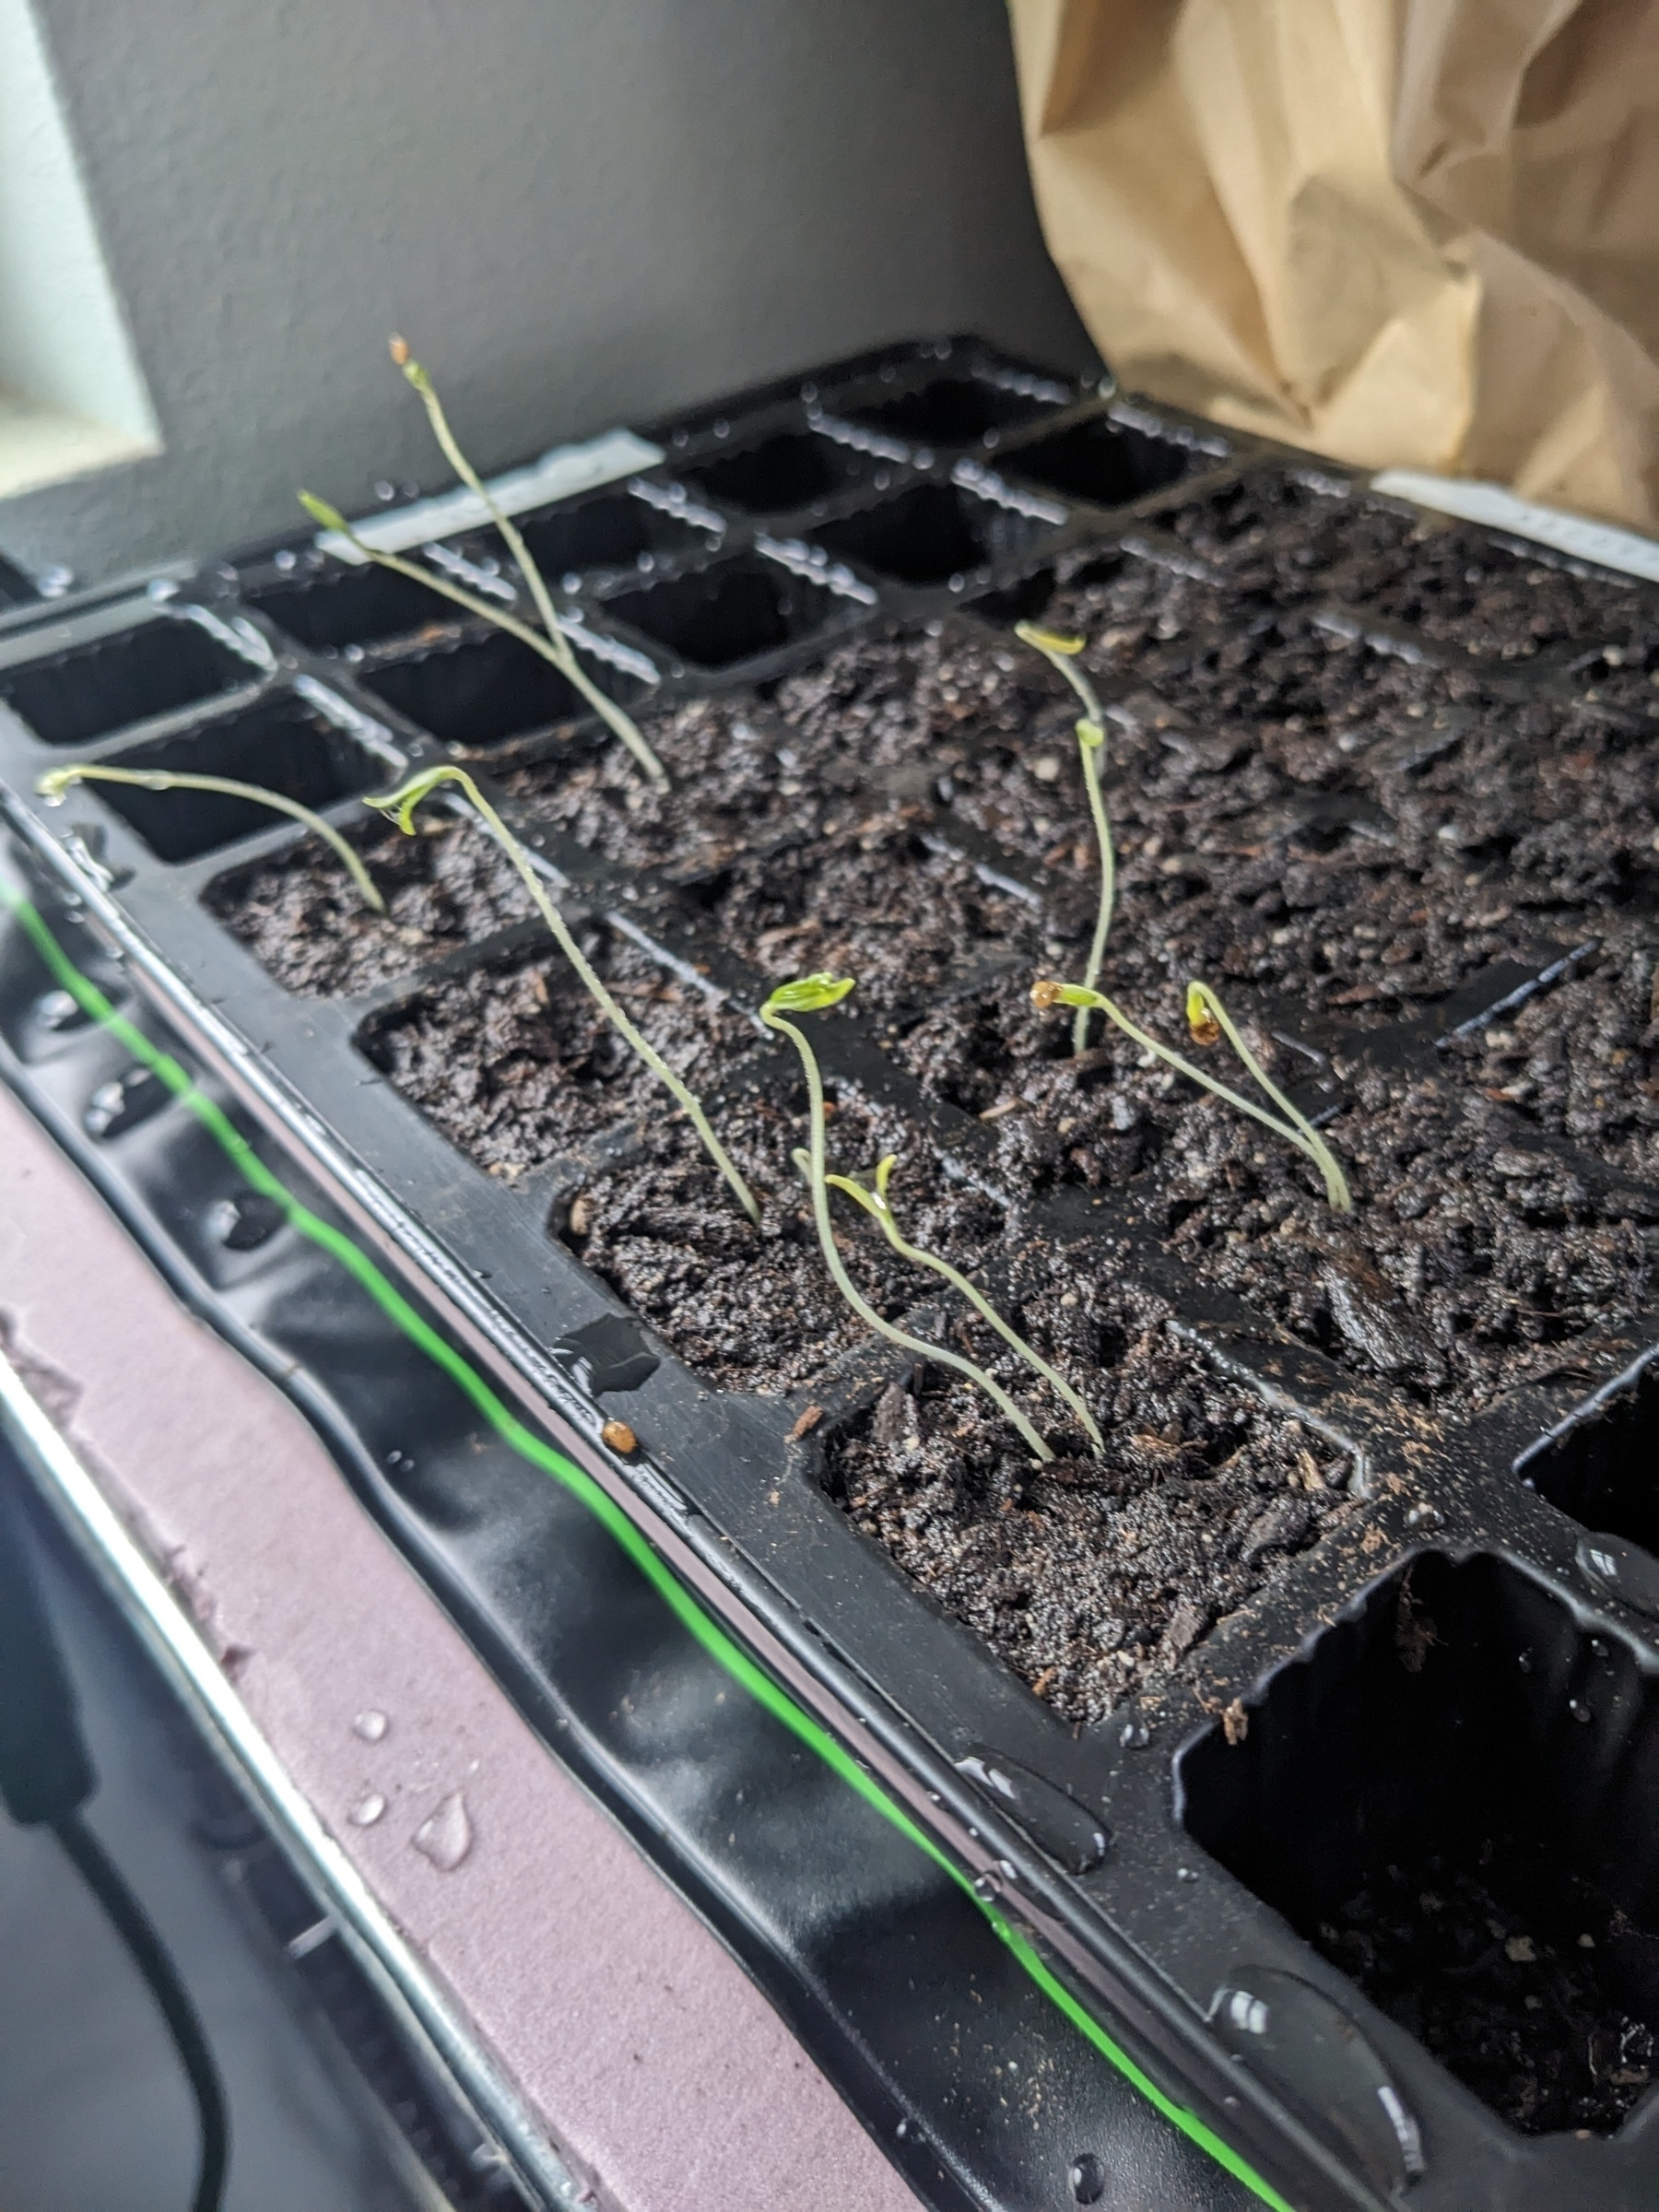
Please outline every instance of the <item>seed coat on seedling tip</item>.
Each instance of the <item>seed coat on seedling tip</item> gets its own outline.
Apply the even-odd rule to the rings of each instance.
[[[631,717],[591,678],[560,623],[541,571],[519,530],[462,453],[428,372],[411,355],[406,340],[395,336],[389,341],[392,359],[421,399],[438,444],[456,474],[482,502],[519,567],[544,627],[539,630],[421,565],[365,542],[337,508],[302,489],[297,496],[302,507],[321,526],[344,537],[365,559],[419,583],[517,639],[553,665],[634,756],[648,778],[661,787],[668,783],[667,772]]]
[[[1335,1212],[1351,1212],[1352,1199],[1343,1170],[1322,1135],[1269,1077],[1209,986],[1196,980],[1188,985],[1186,1017],[1195,1042],[1205,1046],[1225,1036],[1258,1086],[1281,1111],[1282,1116],[1267,1112],[1138,1027],[1106,995],[1085,986],[1042,978],[1031,987],[1032,1003],[1045,1011],[1062,1005],[1097,1008],[1145,1051],[1270,1129],[1305,1154],[1320,1169],[1327,1200]]]

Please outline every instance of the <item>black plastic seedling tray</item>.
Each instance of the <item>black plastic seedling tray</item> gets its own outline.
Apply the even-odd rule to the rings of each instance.
[[[1435,803],[1480,910],[1476,957],[1404,1000],[1377,980],[1322,993],[1222,962],[1228,998],[1294,1062],[1304,1110],[1327,1116],[1402,1083],[1492,1106],[1474,1175],[1630,1228],[1630,1283],[1586,1328],[1543,1326],[1544,1351],[1459,1400],[1388,1298],[1309,1242],[1325,1321],[1312,1326],[1284,1266],[1253,1304],[1227,1271],[1245,1228],[1197,1253],[1169,1203],[1156,1168],[1028,1178],[991,1112],[921,1082],[906,1054],[920,1020],[1077,959],[1074,878],[971,800],[991,741],[957,715],[954,772],[882,771],[857,797],[903,807],[914,865],[967,870],[1002,917],[908,1006],[902,974],[872,1006],[813,1025],[828,1081],[1102,1300],[1148,1299],[1163,1340],[1260,1412],[1318,1499],[1254,1525],[1264,1568],[1221,1619],[1177,1605],[1130,1693],[1072,1718],[899,1568],[833,1496],[877,1423],[920,1399],[907,1363],[858,1342],[772,1396],[711,1385],[572,1252],[571,1198],[645,1156],[647,1131],[613,1121],[526,1172],[486,1173],[397,1091],[386,1035],[436,992],[521,970],[543,941],[511,904],[438,949],[288,991],[227,927],[247,882],[299,841],[217,799],[82,789],[53,813],[31,795],[40,772],[72,757],[244,775],[356,823],[361,792],[447,756],[489,774],[575,924],[714,1011],[752,1012],[769,980],[721,934],[725,869],[624,865],[546,805],[598,740],[534,655],[295,540],[0,641],[0,760],[15,868],[77,960],[228,1102],[281,1171],[406,1284],[429,1321],[599,1479],[686,1579],[1045,1953],[1130,2064],[1297,2206],[1638,2206],[1659,2197],[1651,2039],[1659,1922],[1659,1512],[1650,1500],[1646,1238],[1659,1198],[1642,1159],[1598,1145],[1469,1066],[1470,1045],[1594,971],[1604,935],[1641,961],[1653,893],[1639,853],[1578,902],[1504,900],[1514,840],[1481,832],[1483,780],[1568,731],[1630,767],[1653,750],[1653,593],[1464,527],[1442,531],[1356,481],[1167,411],[1084,390],[959,339],[896,348],[739,397],[652,431],[662,463],[532,518],[592,665],[641,715],[739,697],[763,716],[791,677],[865,641],[1004,638],[1014,618],[1146,583],[1161,612],[1124,641],[1108,708],[1125,744],[1147,733],[1196,774],[1230,767],[1206,686],[1268,639],[1289,658],[1273,713],[1299,769],[1232,830],[1264,888],[1356,841],[1387,857]],[[914,1845],[727,1689],[579,1506],[489,1440],[461,1398],[250,1195],[168,1088],[80,1013],[14,925],[0,994],[7,1071],[196,1299],[312,1407],[359,1487],[530,1713],[749,1962],[924,2194],[936,2204],[1229,2204],[1241,2184],[1175,2147]],[[1587,2124],[1509,2124],[1490,2077],[1510,2003],[1583,2033]],[[1319,639],[1353,641],[1375,704],[1338,733],[1291,665]],[[734,1091],[798,1114],[794,1065],[757,1033]],[[427,556],[497,593],[515,588],[504,550],[482,532]],[[1145,841],[1126,879],[1120,930],[1147,886],[1204,874],[1206,859]],[[1458,2058],[1459,1990],[1492,2014],[1482,2047]],[[1424,1970],[1442,1917],[1477,1940]],[[619,1414],[641,1441],[621,1457],[599,1435]]]

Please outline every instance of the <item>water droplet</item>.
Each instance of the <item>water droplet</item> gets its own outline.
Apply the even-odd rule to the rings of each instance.
[[[387,1808],[387,1800],[382,1794],[369,1793],[351,1807],[348,1817],[352,1824],[360,1828],[371,1827],[382,1818]]]
[[[1530,1651],[1523,1651],[1518,1657],[1517,1664],[1523,1674],[1530,1674],[1534,1669],[1535,1663],[1533,1655]]]
[[[290,548],[283,548],[278,550],[275,556],[275,565],[279,571],[287,572],[293,571],[297,564],[297,554]]]
[[[371,1708],[359,1712],[351,1723],[353,1733],[364,1742],[378,1743],[386,1736],[390,1726],[389,1718],[383,1711]]]
[[[459,1789],[445,1796],[412,1837],[413,1847],[441,1871],[454,1871],[469,1855],[473,1841],[473,1829],[463,1794]]]
[[[54,989],[45,994],[36,1004],[37,1018],[44,1027],[54,1032],[79,1025],[86,1018],[78,1003],[67,990]]]
[[[1195,1883],[1199,1877],[1197,1872],[1186,1866],[1182,1865],[1177,1868],[1178,1880],[1188,1883]]]
[[[1073,2199],[1077,2205],[1089,2206],[1097,2204],[1104,2194],[1106,2176],[1101,2160],[1090,2151],[1078,2157],[1071,2166],[1068,2178]]]
[[[1120,1735],[1120,1743],[1126,1747],[1143,1747],[1150,1741],[1150,1731],[1145,1723],[1132,1721],[1124,1724]]]
[[[1571,1697],[1568,1702],[1568,1708],[1573,1718],[1581,1724],[1589,1724],[1594,1717],[1589,1707],[1583,1700]]]

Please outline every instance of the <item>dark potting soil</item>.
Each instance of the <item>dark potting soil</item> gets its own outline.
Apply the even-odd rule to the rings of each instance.
[[[1042,1385],[982,1326],[959,1332],[1058,1451],[1054,1462],[1040,1465],[982,1393],[933,1369],[894,1385],[828,1447],[828,1480],[856,1525],[981,1637],[1058,1712],[1077,1722],[1098,1722],[1131,1690],[1153,1684],[1342,1514],[1359,1510],[1343,1491],[1348,1466],[1251,1394],[1212,1374],[1167,1331],[1157,1301],[1124,1294],[1099,1277],[1097,1253],[1071,1276],[1048,1254],[1033,1254],[1011,1279],[1018,1325],[1039,1350],[1085,1390],[1106,1441],[1100,1459]]]
[[[1611,2134],[1659,2073],[1659,2009],[1637,1994],[1652,1990],[1659,1937],[1635,1925],[1594,1886],[1564,1875],[1552,1853],[1500,1833],[1480,1839],[1467,1862],[1455,1864],[1435,1855],[1407,1866],[1396,1865],[1307,1934],[1329,1960],[1355,1978],[1368,1995],[1509,2123],[1528,2135],[1575,2129]]]
[[[532,915],[528,893],[505,854],[477,830],[430,816],[411,837],[388,823],[371,826],[355,841],[388,907],[383,916],[368,908],[335,854],[315,838],[306,838],[273,858],[218,878],[207,893],[208,907],[287,989],[308,995],[355,994]]]
[[[478,1164],[509,1180],[567,1154],[601,1134],[649,1129],[679,1114],[673,1096],[620,1036],[556,949],[501,968],[482,967],[429,987],[374,1018],[362,1044],[394,1086]],[[578,942],[637,1029],[700,1095],[756,1046],[749,1024],[671,974],[627,939],[594,925],[578,932]]]
[[[1319,1203],[1316,1171],[1288,1146],[1219,1109],[1195,1108],[1182,1117],[1160,1153],[1147,1197],[1155,1224],[1204,1277],[1241,1295],[1353,1370],[1432,1402],[1447,1418],[1465,1418],[1520,1383],[1586,1379],[1618,1348],[1620,1333],[1645,1302],[1659,1248],[1659,1193],[1595,1192],[1560,1158],[1529,1147],[1526,1125],[1500,1103],[1442,1074],[1412,1080],[1361,1071],[1353,1081],[1353,1103],[1324,1129],[1354,1192],[1354,1213],[1342,1218]]]
[[[1659,595],[1617,572],[1592,569],[1520,542],[1503,544],[1450,520],[1403,510],[1308,471],[1253,477],[1208,499],[1176,506],[1157,519],[1236,592],[1280,606],[1311,599],[1348,601],[1481,659],[1517,662],[1545,652],[1610,646],[1615,665],[1645,662],[1659,652]]]
[[[560,1165],[556,1227],[577,1253],[712,1383],[759,1392],[782,1392],[812,1378],[869,1334],[828,1278],[793,1151],[806,1141],[806,1097],[790,1048],[758,1039],[750,1023],[666,974],[633,944],[590,930],[584,948],[639,1029],[701,1098],[731,1156],[761,1201],[762,1229],[753,1230],[670,1093],[635,1056],[557,956],[471,973],[424,990],[375,1020],[364,1044],[394,1086],[488,1171],[512,1184],[535,1168]],[[997,1207],[942,1176],[934,1156],[854,1094],[832,1091],[828,1120],[829,1171],[867,1178],[884,1151],[899,1154],[889,1201],[911,1240],[970,1269],[1002,1232]],[[856,1284],[885,1319],[938,1300],[939,1278],[902,1264],[854,1204],[837,1195],[833,1212]]]
[[[1659,912],[1659,754],[1646,673],[1603,663],[1582,698],[1523,702],[1492,688],[1477,662],[1449,672],[1324,628],[1287,602],[1329,596],[1334,571],[1400,574],[1447,549],[1396,515],[1292,485],[1265,522],[1235,507],[1182,528],[1215,574],[1109,554],[1058,588],[1043,619],[1079,633],[1110,711],[1104,769],[1120,870],[1104,982],[1142,1024],[1190,1053],[1180,1006],[1189,975],[1212,981],[1282,1082],[1304,1069],[1275,1028],[1331,1049],[1350,1097],[1328,1131],[1357,1194],[1352,1218],[1331,1215],[1308,1161],[1108,1030],[1074,1064],[1067,1018],[1036,1014],[1030,981],[1080,969],[1098,900],[1098,859],[1073,737],[1077,704],[1046,663],[1009,636],[963,619],[850,645],[772,688],[686,705],[646,724],[676,782],[665,796],[644,786],[620,747],[567,750],[509,777],[513,799],[620,868],[648,872],[760,981],[831,966],[859,976],[858,1008],[922,1085],[995,1132],[994,1185],[1014,1202],[1056,1184],[1126,1188],[1201,1277],[1235,1291],[1350,1368],[1457,1418],[1522,1382],[1588,1376],[1647,1297],[1653,1210],[1631,1180],[1654,1171],[1650,917]],[[1115,1421],[1110,1476],[1011,1488],[1024,1448],[989,1405],[938,1373],[836,1442],[832,1472],[856,1518],[1068,1713],[1092,1716],[1171,1664],[1337,1508],[1307,1482],[1300,1443],[1221,1466],[1220,1426],[1165,1438],[1176,1380],[1212,1413],[1233,1396],[1144,1318],[1083,1325],[1058,1300],[1066,1268],[982,1200],[943,1183],[920,1138],[891,1138],[909,1151],[894,1191],[909,1233],[968,1267]],[[431,988],[377,1025],[371,1048],[394,1082],[461,1147],[505,1179],[574,1153],[556,1230],[713,1385],[770,1392],[805,1387],[868,1337],[827,1278],[788,1155],[806,1129],[788,1055],[622,947],[606,953],[630,1010],[702,1094],[766,1209],[757,1240],[685,1124],[551,957]],[[301,988],[355,988],[409,962],[299,848],[220,910],[277,971]],[[1390,1062],[1383,1030],[1419,1018],[1492,962],[1547,960],[1595,938],[1604,950],[1583,973],[1425,1065]],[[441,949],[525,911],[494,850],[453,832],[394,916]],[[856,1278],[883,1315],[943,1323],[937,1281],[899,1265],[865,1218],[838,1199],[837,1226]],[[855,1099],[841,1097],[830,1139],[847,1171],[867,1171],[889,1139]],[[1598,1179],[1537,1144],[1585,1147],[1615,1171]],[[1022,1401],[1062,1448],[1057,1409],[1036,1384]],[[724,1091],[759,1055],[787,1081]],[[1074,1583],[1100,1600],[1091,1628],[1063,1596]],[[1283,566],[1313,515],[1318,558]],[[1019,1390],[1021,1370],[969,1335]],[[1140,1436],[1182,1453],[1172,1475]],[[1221,1047],[1216,1073],[1249,1088]]]
[[[759,1233],[741,1216],[690,1141],[653,1139],[639,1164],[590,1179],[573,1204],[566,1236],[572,1248],[702,1374],[722,1387],[772,1394],[811,1382],[873,1335],[835,1289],[821,1257],[806,1191],[790,1158],[806,1138],[806,1098],[785,1087],[778,1096],[747,1095],[729,1101],[719,1118],[720,1134],[763,1202]],[[828,1141],[829,1171],[865,1179],[885,1150],[901,1153],[888,1195],[908,1240],[974,1276],[987,1259],[996,1264],[1004,1225],[998,1208],[977,1194],[944,1180],[930,1154],[889,1130],[855,1093],[833,1099]],[[940,1300],[952,1298],[937,1277],[901,1262],[855,1203],[837,1194],[831,1205],[837,1240],[853,1282],[877,1312],[894,1323],[921,1310],[912,1334],[939,1342]]]

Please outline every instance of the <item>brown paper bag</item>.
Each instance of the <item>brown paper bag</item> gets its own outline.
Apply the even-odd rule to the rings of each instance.
[[[1099,347],[1124,385],[1367,467],[1396,464],[1497,479],[1532,498],[1648,526],[1659,525],[1659,0],[1010,0],[1030,161],[1050,248]]]

